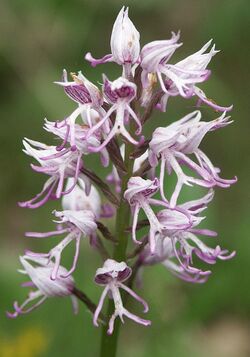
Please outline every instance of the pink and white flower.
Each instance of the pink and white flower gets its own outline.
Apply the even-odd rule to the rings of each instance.
[[[222,249],[218,245],[214,248],[208,247],[197,235],[212,237],[216,237],[217,233],[207,229],[202,229],[196,228],[197,226],[205,217],[196,216],[206,209],[208,203],[213,199],[213,191],[210,191],[209,193],[200,199],[187,202],[184,204],[180,205],[181,208],[188,211],[192,218],[190,226],[179,230],[177,225],[175,229],[165,229],[158,233],[155,238],[155,251],[152,253],[149,243],[144,249],[139,258],[141,265],[150,265],[158,263],[161,263],[176,276],[186,281],[194,283],[204,283],[212,272],[209,270],[204,271],[193,266],[193,257],[194,255],[207,264],[215,264],[217,259],[224,260],[230,259],[234,257],[236,253],[234,252],[228,254],[228,250]],[[163,226],[170,223],[169,222],[172,216],[172,211],[167,209],[160,211],[157,215],[158,220]]]
[[[147,87],[148,83],[148,73],[155,73],[161,84],[162,82],[162,72],[165,68],[165,66],[170,59],[174,53],[183,43],[178,43],[180,36],[180,31],[176,34],[172,31],[172,37],[168,40],[160,40],[151,42],[147,44],[142,48],[141,53],[141,61],[140,65],[143,69],[142,74],[142,81],[143,87]]]
[[[164,178],[166,169],[169,175],[173,170],[177,177],[177,183],[173,194],[170,201],[171,207],[175,206],[183,185],[188,185],[197,184],[204,187],[212,187],[216,186],[223,187],[227,187],[236,182],[236,178],[228,180],[220,178],[219,174],[220,170],[214,166],[204,152],[198,148],[203,138],[209,131],[213,131],[228,125],[231,123],[225,113],[213,121],[207,122],[201,121],[201,113],[198,111],[194,111],[183,118],[165,127],[158,127],[153,133],[152,138],[149,144],[149,161],[152,167],[156,167],[159,159],[161,161],[160,180],[160,189],[162,198],[166,200],[164,189]],[[192,177],[184,173],[182,166],[190,168],[199,178]],[[189,158],[190,154],[194,154],[198,163]]]
[[[162,98],[160,104],[160,109],[165,112],[167,103],[169,97],[180,95],[185,98],[189,98],[196,95],[200,101],[207,104],[218,111],[230,111],[233,107],[223,107],[216,104],[211,100],[208,99],[205,94],[197,85],[207,80],[211,72],[207,67],[214,55],[219,51],[215,50],[215,45],[213,45],[209,52],[206,52],[212,43],[212,40],[208,41],[201,49],[193,54],[173,65],[168,62],[176,49],[180,47],[183,44],[176,42],[179,40],[180,34],[172,33],[172,38],[169,40],[152,42],[144,46],[141,52],[141,67],[143,68],[142,77],[142,82],[145,87],[147,86],[147,77],[148,73],[156,73],[162,90],[165,94]]]
[[[109,327],[107,333],[112,335],[114,327],[114,321],[118,315],[123,323],[124,323],[123,315],[134,321],[145,326],[148,326],[152,323],[148,320],[143,319],[133,314],[126,309],[123,305],[120,289],[124,290],[143,305],[145,314],[148,310],[148,304],[131,289],[122,282],[126,281],[132,273],[131,267],[130,269],[125,262],[118,262],[111,259],[107,259],[104,263],[102,268],[97,269],[95,277],[95,281],[98,285],[105,286],[104,290],[101,296],[96,310],[94,314],[93,322],[95,326],[98,326],[98,318],[103,306],[104,300],[108,293],[114,301],[115,310],[109,321]]]
[[[133,110],[130,106],[130,102],[135,98],[137,89],[135,84],[128,81],[125,77],[120,77],[113,82],[109,81],[105,75],[104,77],[103,91],[107,101],[111,106],[111,107],[106,114],[97,124],[90,128],[86,136],[86,139],[90,137],[108,121],[111,121],[110,117],[115,111],[115,116],[114,123],[110,124],[111,128],[110,132],[106,136],[104,140],[100,146],[96,147],[88,147],[93,152],[99,152],[105,148],[106,146],[115,135],[120,134],[128,141],[134,145],[138,145],[140,143],[134,139],[130,134],[126,128],[125,125],[129,123],[130,117],[134,120],[138,127],[136,134],[139,135],[142,129],[141,123],[139,119]]]
[[[33,257],[44,257],[50,260],[51,262],[54,258],[54,264],[53,269],[51,272],[51,279],[55,280],[59,277],[65,278],[71,274],[75,270],[79,254],[80,246],[80,242],[82,237],[89,237],[94,234],[97,228],[95,221],[96,218],[93,212],[89,210],[84,210],[74,211],[70,210],[58,211],[55,210],[53,213],[59,220],[53,221],[59,225],[57,230],[44,233],[32,232],[27,232],[26,235],[28,237],[41,238],[45,238],[49,237],[63,234],[68,233],[67,235],[61,242],[51,249],[49,253],[35,253],[31,251],[27,251],[27,255]],[[61,255],[63,251],[72,241],[75,241],[76,246],[75,253],[72,266],[66,274],[60,275],[60,267]]]
[[[208,247],[196,234],[192,233],[191,229],[186,231],[179,231],[178,233],[174,233],[168,236],[158,234],[156,238],[156,248],[153,255],[148,244],[141,253],[140,260],[142,265],[152,265],[157,263],[161,263],[175,275],[183,280],[194,283],[201,283],[206,282],[208,277],[212,272],[209,270],[202,271],[204,270],[193,266],[193,256],[196,255],[199,259],[208,264],[215,264],[217,260],[227,260],[233,258],[236,254],[234,250],[231,254],[226,249],[222,249],[218,244],[215,248]],[[216,235],[216,233],[208,230],[201,230],[200,234],[209,235],[212,237]]]
[[[25,148],[23,151],[30,156],[37,160],[40,166],[31,164],[32,169],[37,172],[51,176],[46,181],[41,192],[29,201],[21,202],[18,204],[22,207],[35,208],[39,207],[45,203],[50,199],[59,198],[64,194],[68,193],[73,189],[77,182],[78,178],[81,178],[87,182],[86,176],[81,173],[80,170],[82,166],[81,153],[77,151],[66,150],[63,155],[57,151],[55,146],[51,146],[35,141],[26,138],[23,142]],[[74,178],[73,185],[69,189],[64,191],[64,180],[70,177]]]
[[[62,143],[56,147],[56,157],[62,157],[70,151],[77,152],[80,156],[87,155],[90,153],[89,147],[99,147],[101,137],[98,132],[90,137],[86,138],[89,128],[89,126],[85,124],[81,125],[76,123],[72,126],[67,123],[67,119],[61,122],[51,122],[45,119],[44,129],[49,132],[55,135],[59,138],[62,139]],[[105,147],[100,153],[101,162],[105,168],[109,163],[109,156]],[[72,133],[74,133],[74,147],[71,145]],[[97,122],[94,120],[93,125]]]
[[[136,239],[136,231],[140,209],[142,209],[148,219],[150,227],[149,232],[149,245],[152,253],[154,253],[156,246],[156,235],[167,229],[184,229],[190,226],[191,216],[180,208],[175,207],[175,209],[171,210],[166,202],[151,198],[159,190],[159,182],[156,177],[153,181],[148,179],[146,180],[139,177],[131,177],[128,182],[127,189],[124,194],[124,198],[128,201],[131,207],[133,216],[132,231],[132,238],[135,243],[140,244],[142,243]],[[164,223],[160,222],[156,214],[151,207],[152,206],[162,206],[168,208],[169,216],[167,220]]]
[[[54,83],[59,85],[63,87],[65,92],[69,98],[80,105],[89,105],[93,108],[99,108],[103,103],[102,95],[98,88],[83,75],[81,71],[78,72],[78,75],[72,73],[73,81],[68,81],[67,71],[64,68],[63,72],[63,76],[62,81],[55,81]]]
[[[20,315],[28,313],[41,305],[47,298],[54,297],[59,297],[70,296],[72,300],[74,312],[77,313],[78,309],[78,303],[75,297],[72,293],[75,285],[73,278],[64,267],[60,266],[58,268],[59,275],[55,281],[50,279],[51,272],[54,268],[54,263],[45,258],[39,257],[32,257],[25,255],[19,257],[24,270],[19,270],[20,273],[27,275],[31,280],[22,284],[23,287],[29,287],[37,290],[31,290],[28,295],[28,298],[19,307],[18,302],[14,302],[14,306],[15,312],[13,313],[7,312],[7,316],[11,318],[15,318]],[[68,276],[65,278],[60,278],[61,275]],[[32,306],[29,305],[34,302]]]
[[[55,123],[55,127],[64,131],[64,143],[68,141],[70,144],[72,150],[76,150],[77,146],[76,140],[82,138],[77,131],[81,131],[82,125],[76,125],[76,120],[81,115],[83,123],[91,127],[102,117],[105,115],[105,111],[102,107],[103,103],[103,98],[101,93],[99,89],[91,82],[79,71],[78,75],[72,74],[74,81],[69,82],[67,76],[66,69],[63,72],[63,81],[55,83],[63,87],[67,95],[74,101],[78,104],[78,108],[71,114],[62,121]],[[108,123],[107,122],[104,127],[104,130],[109,131]],[[63,146],[64,145],[58,146],[58,150],[62,150]]]

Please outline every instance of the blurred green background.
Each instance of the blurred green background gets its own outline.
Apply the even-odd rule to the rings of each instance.
[[[213,72],[209,81],[202,86],[207,95],[223,105],[234,104],[233,116],[234,124],[220,131],[208,135],[202,146],[216,165],[222,168],[222,176],[229,178],[236,174],[240,181],[229,190],[217,189],[215,199],[208,209],[206,227],[219,231],[218,243],[230,250],[237,250],[237,257],[231,261],[218,263],[212,269],[214,273],[205,285],[193,286],[173,278],[162,266],[145,269],[143,289],[140,293],[149,302],[152,327],[143,328],[128,320],[122,330],[118,356],[141,357],[153,356],[244,357],[250,355],[249,336],[250,299],[249,262],[250,243],[249,234],[249,112],[249,99],[247,92],[249,85],[249,46],[248,29],[250,6],[249,0],[147,0],[139,1],[91,0],[0,0],[0,53],[1,119],[0,142],[1,169],[0,184],[1,210],[0,249],[1,286],[0,303],[0,357],[71,356],[97,356],[101,331],[92,326],[91,316],[81,304],[78,316],[73,315],[69,299],[49,299],[39,310],[13,321],[5,317],[5,310],[11,310],[13,300],[24,301],[25,290],[18,286],[23,280],[15,270],[19,267],[18,256],[28,247],[42,252],[53,246],[52,240],[35,242],[24,237],[23,233],[28,230],[45,231],[53,227],[51,212],[54,208],[60,208],[60,203],[53,202],[35,211],[20,209],[15,202],[30,198],[40,190],[44,177],[31,171],[29,167],[30,160],[22,153],[22,137],[28,137],[39,141],[52,142],[50,137],[42,130],[44,116],[51,120],[61,119],[73,109],[74,105],[53,82],[61,78],[62,68],[72,71],[81,70],[91,80],[100,82],[103,71],[113,79],[119,74],[117,65],[100,66],[93,70],[84,59],[84,54],[89,51],[97,58],[109,52],[109,40],[114,19],[123,4],[130,6],[130,16],[141,34],[141,44],[157,39],[170,38],[170,31],[181,29],[183,45],[175,58],[181,58],[196,51],[211,37],[221,51],[213,60],[210,66]],[[89,248],[87,242],[83,242],[81,256],[75,276],[77,285],[97,301],[102,290],[91,282],[100,260]],[[168,112],[159,117],[158,124],[164,125],[193,110],[195,102],[172,98],[169,102]],[[205,107],[201,108],[207,120],[215,118],[217,114]],[[73,253],[69,251],[65,253],[68,263]]]

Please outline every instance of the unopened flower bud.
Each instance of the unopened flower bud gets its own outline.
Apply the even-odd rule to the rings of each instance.
[[[121,65],[126,63],[130,63],[132,64],[136,63],[139,57],[140,49],[140,42],[139,44],[140,34],[136,29],[134,25],[128,16],[128,9],[123,7],[119,13],[114,24],[111,36],[111,42],[110,40],[111,50],[114,61]]]

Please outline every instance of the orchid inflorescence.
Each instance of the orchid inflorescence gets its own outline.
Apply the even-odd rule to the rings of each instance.
[[[48,176],[40,193],[30,200],[19,203],[21,207],[38,208],[50,200],[62,199],[62,211],[53,211],[56,227],[51,233],[27,232],[25,236],[38,238],[63,237],[48,253],[39,253],[28,250],[20,259],[23,268],[20,272],[29,276],[30,281],[23,285],[32,288],[26,301],[20,306],[15,301],[13,313],[7,315],[13,318],[32,310],[41,304],[48,296],[71,296],[75,312],[79,295],[72,276],[79,258],[81,242],[89,240],[90,246],[103,257],[103,267],[97,269],[94,280],[96,284],[104,287],[99,303],[92,308],[94,325],[98,326],[102,308],[107,295],[113,300],[114,312],[109,318],[107,334],[112,334],[116,317],[123,321],[124,316],[148,327],[151,322],[129,312],[125,306],[124,294],[128,294],[143,305],[144,312],[148,312],[148,304],[132,290],[133,282],[139,272],[147,266],[161,264],[179,278],[192,283],[204,283],[212,271],[194,266],[194,255],[207,264],[214,264],[218,260],[232,259],[236,252],[230,253],[218,245],[214,248],[207,246],[199,236],[215,237],[217,232],[198,227],[204,219],[203,212],[214,197],[213,188],[217,186],[225,188],[236,182],[236,178],[230,179],[221,178],[220,171],[200,148],[201,141],[207,133],[223,128],[232,122],[227,114],[233,106],[223,107],[208,98],[199,86],[210,77],[211,71],[207,68],[213,56],[218,52],[210,39],[199,51],[176,63],[172,59],[175,53],[183,44],[179,42],[180,33],[173,33],[170,39],[150,42],[140,49],[140,35],[128,16],[128,8],[123,7],[115,20],[111,37],[111,53],[97,60],[88,52],[85,57],[93,67],[108,62],[114,62],[121,66],[122,72],[119,78],[112,80],[103,74],[103,84],[101,90],[80,72],[71,74],[71,81],[64,69],[62,81],[54,82],[64,89],[65,94],[76,103],[76,109],[63,120],[54,122],[45,119],[44,129],[58,138],[58,145],[48,145],[28,139],[24,139],[24,152],[36,160],[38,164],[31,164],[32,170]],[[168,101],[179,95],[185,99],[197,98],[197,107],[204,103],[214,109],[218,118],[205,122],[199,109],[172,123],[162,121],[162,126],[155,129],[149,138],[143,136],[144,125],[155,111],[166,112]],[[84,155],[100,155],[101,165],[112,168],[110,173],[104,180],[88,168],[84,159]],[[190,186],[198,185],[208,190],[203,197],[182,203],[179,196],[185,185]],[[69,270],[61,266],[62,252],[72,241],[75,245],[75,253]],[[116,215],[116,232],[111,233],[101,219],[110,219]],[[173,192],[169,192],[167,176],[173,175],[177,179]],[[133,252],[129,254],[126,250],[129,235]],[[139,230],[144,227],[148,233],[142,237]],[[114,245],[114,256],[109,251],[110,243]],[[101,202],[104,196],[109,202]]]

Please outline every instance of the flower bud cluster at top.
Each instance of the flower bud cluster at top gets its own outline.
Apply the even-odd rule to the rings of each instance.
[[[31,164],[32,169],[47,176],[40,193],[27,201],[19,203],[21,207],[38,208],[49,200],[62,199],[62,211],[53,211],[56,227],[52,232],[27,232],[25,236],[37,238],[64,236],[49,252],[39,253],[28,250],[20,259],[24,269],[20,271],[29,276],[30,281],[23,285],[33,288],[23,304],[14,303],[14,312],[7,315],[14,317],[30,311],[41,304],[47,297],[71,295],[75,311],[77,307],[74,293],[75,285],[71,275],[76,268],[80,253],[80,241],[89,239],[90,246],[104,257],[104,266],[96,270],[95,283],[104,287],[99,303],[94,313],[93,321],[96,326],[106,295],[112,297],[114,304],[114,312],[109,321],[108,333],[112,334],[116,317],[127,317],[140,324],[147,326],[151,323],[131,313],[124,306],[120,289],[129,294],[143,305],[144,313],[148,311],[148,304],[131,289],[134,276],[146,266],[161,264],[177,277],[192,283],[204,283],[212,271],[193,266],[194,255],[207,264],[214,264],[218,259],[225,260],[233,257],[235,252],[230,253],[218,245],[212,248],[202,241],[201,236],[215,237],[217,232],[198,227],[205,217],[201,214],[214,197],[213,187],[228,188],[237,178],[225,179],[220,176],[220,171],[199,147],[205,135],[228,125],[232,122],[227,114],[233,106],[223,107],[209,99],[199,86],[208,79],[211,73],[208,66],[213,56],[218,52],[210,39],[201,49],[178,62],[174,62],[174,54],[182,45],[179,32],[173,33],[169,39],[150,42],[141,48],[139,33],[128,16],[128,8],[123,7],[115,20],[110,41],[111,53],[97,60],[88,52],[84,58],[94,66],[112,61],[121,66],[121,76],[113,81],[104,74],[101,90],[80,72],[71,74],[70,80],[65,69],[61,81],[56,82],[76,105],[75,110],[60,121],[53,122],[45,119],[44,129],[56,137],[58,145],[50,145],[24,138],[24,152],[37,162]],[[214,109],[217,117],[211,121],[205,121],[198,109],[171,124],[162,114],[162,126],[155,129],[149,138],[143,136],[143,126],[155,111],[166,112],[168,100],[177,95],[187,100],[193,97],[197,99],[197,108],[202,102]],[[131,224],[128,216],[126,229],[130,232],[132,243],[135,247],[134,254],[127,255],[127,261],[115,261],[108,252],[104,238],[119,245],[119,236],[113,235],[100,219],[112,217],[123,203],[131,208]],[[86,166],[83,156],[96,154],[100,156],[101,164],[105,167],[111,167],[111,173],[104,180]],[[207,191],[203,197],[186,202],[180,202],[180,194],[184,186],[203,186]],[[71,267],[67,269],[61,266],[62,252],[72,242],[76,245]],[[134,160],[131,176],[127,178],[125,189],[122,180],[127,174],[128,160]],[[167,175],[172,175],[177,179],[173,192],[169,190]],[[146,227],[148,233],[142,238],[140,234],[140,227]],[[130,157],[126,158],[125,152],[129,146]],[[134,272],[130,266],[134,259]],[[104,195],[109,202],[103,202]]]

